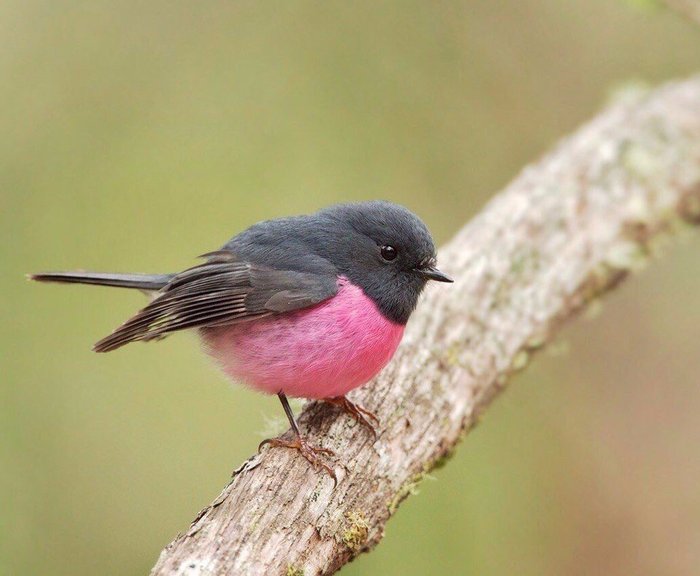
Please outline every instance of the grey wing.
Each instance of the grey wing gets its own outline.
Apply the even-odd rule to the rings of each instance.
[[[317,273],[267,269],[248,262],[238,260],[229,252],[221,251],[206,255],[210,260],[175,275],[148,305],[119,327],[113,333],[96,343],[93,349],[98,352],[108,352],[133,341],[146,341],[161,338],[170,333],[189,328],[218,326],[300,309],[314,305],[335,295],[337,291],[336,276],[327,269]]]

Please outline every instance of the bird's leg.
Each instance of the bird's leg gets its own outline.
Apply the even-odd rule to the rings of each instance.
[[[285,394],[280,391],[278,395],[293,431],[295,436],[293,440],[285,440],[281,438],[277,438],[267,439],[260,443],[258,448],[258,452],[266,445],[288,448],[298,450],[301,455],[316,469],[323,468],[336,482],[337,480],[334,470],[324,462],[320,455],[324,455],[335,456],[334,452],[328,449],[315,447],[310,446],[303,437],[295,420],[293,412]]]
[[[375,425],[379,425],[380,422],[378,418],[375,414],[359,405],[352,402],[345,396],[337,396],[339,397],[324,398],[323,402],[329,403],[337,406],[350,415],[359,423],[367,427],[372,433],[376,440],[377,434]],[[374,422],[373,424],[370,420]]]

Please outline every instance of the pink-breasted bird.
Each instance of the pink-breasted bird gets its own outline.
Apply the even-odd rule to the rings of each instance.
[[[276,438],[262,443],[297,449],[315,468],[320,466],[335,476],[319,454],[332,454],[329,450],[310,446],[301,435],[287,400],[287,396],[326,401],[337,405],[375,432],[368,419],[376,421],[375,415],[347,399],[347,393],[369,381],[390,361],[402,338],[405,326],[428,279],[451,283],[452,279],[437,269],[434,242],[424,223],[405,207],[382,201],[333,205],[314,214],[262,221],[235,236],[219,250],[204,255],[205,262],[174,274],[132,274],[79,272],[51,272],[32,275],[33,280],[111,286],[137,289],[154,293],[151,302],[113,332],[93,346],[96,352],[108,352],[131,342],[155,340],[177,330],[198,329],[206,350],[229,378],[265,393],[278,395],[294,433],[293,441]]]

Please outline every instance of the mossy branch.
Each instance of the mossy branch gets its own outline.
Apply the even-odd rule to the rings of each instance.
[[[272,448],[244,463],[221,493],[161,554],[151,576],[192,575],[331,575],[358,554],[371,549],[381,540],[386,522],[427,473],[444,462],[513,373],[525,368],[533,352],[546,345],[561,324],[603,293],[614,287],[658,252],[659,239],[700,223],[700,77],[645,93],[626,96],[559,145],[541,161],[528,167],[440,251],[441,266],[457,280],[450,288],[429,289],[407,329],[405,338],[393,362],[375,381],[355,393],[353,398],[377,413],[383,423],[377,440],[334,409],[312,403],[304,409],[300,424],[312,443],[333,449],[339,455],[337,487],[326,474],[316,472],[296,452]]]

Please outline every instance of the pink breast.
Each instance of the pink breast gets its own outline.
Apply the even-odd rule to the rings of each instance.
[[[228,326],[205,329],[201,331],[206,349],[230,378],[264,392],[275,393],[281,391],[290,396],[317,399],[343,395],[368,381],[386,365],[393,355],[403,335],[404,327],[385,318],[363,291],[344,278],[338,280],[339,291],[336,296],[313,307],[294,312]]]

